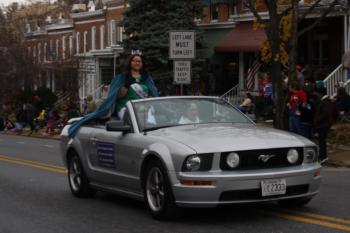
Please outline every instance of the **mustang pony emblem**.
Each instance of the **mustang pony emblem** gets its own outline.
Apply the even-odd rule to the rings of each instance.
[[[271,158],[275,157],[275,155],[271,154],[273,155],[267,155],[261,154],[263,155],[259,155],[258,160],[260,160],[265,163]]]

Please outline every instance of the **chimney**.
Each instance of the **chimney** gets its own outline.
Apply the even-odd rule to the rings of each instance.
[[[88,8],[89,10],[88,11],[90,12],[95,11],[95,4],[93,0],[90,0],[88,4]]]
[[[52,24],[52,19],[50,15],[49,14],[46,18],[45,22],[48,24]]]

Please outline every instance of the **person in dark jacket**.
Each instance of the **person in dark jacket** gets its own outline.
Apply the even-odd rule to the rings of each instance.
[[[331,127],[334,122],[334,105],[329,97],[326,93],[326,89],[322,89],[321,92],[323,95],[315,113],[314,126],[316,131],[317,131],[319,139],[319,162],[320,160],[322,164],[324,162],[328,159],[327,152],[327,145],[326,141]]]
[[[337,91],[336,102],[337,111],[340,112],[349,112],[350,110],[350,96],[346,91],[344,87],[339,87]]]
[[[307,97],[306,102],[300,105],[299,109],[301,113],[300,117],[302,132],[302,136],[303,136],[311,140],[313,137],[313,125],[315,114],[315,108],[316,104],[315,102],[315,98],[313,94],[313,88],[310,84],[305,86],[305,90]]]

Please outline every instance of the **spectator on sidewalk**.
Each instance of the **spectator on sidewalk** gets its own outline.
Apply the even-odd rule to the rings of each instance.
[[[46,129],[45,133],[51,135],[55,134],[54,133],[54,131],[57,126],[59,122],[60,116],[59,116],[57,111],[55,107],[53,107],[49,113],[47,122]]]
[[[4,128],[5,126],[4,130],[6,131],[14,129],[14,123],[7,117],[5,121],[4,122]]]
[[[26,124],[26,120],[25,105],[22,106],[17,108],[15,115],[15,121],[13,131],[17,133],[15,134],[20,134],[22,133],[22,129],[24,128]]]
[[[80,117],[80,113],[78,109],[78,108],[74,102],[70,102],[67,110],[67,118],[68,120],[72,118]]]
[[[336,105],[338,113],[339,112],[344,112],[346,113],[350,111],[350,97],[348,93],[347,93],[345,88],[343,87],[339,87],[337,90],[336,101]]]
[[[47,116],[46,111],[45,109],[42,109],[40,113],[39,112],[39,116],[36,119],[38,125],[40,129],[44,128],[44,127],[46,124],[46,120]]]
[[[24,111],[26,116],[25,117],[25,122],[26,124],[24,125],[29,125],[30,127],[30,134],[32,134],[35,130],[36,132],[36,126],[34,122],[35,116],[35,112],[34,108],[31,104],[27,104],[25,105],[25,109]]]
[[[302,136],[303,136],[311,140],[313,137],[313,125],[315,114],[315,98],[313,95],[314,90],[312,85],[310,84],[306,84],[305,86],[305,90],[307,97],[306,102],[300,105],[299,109],[301,114],[300,117],[302,129]]]
[[[301,113],[299,109],[302,104],[306,103],[307,97],[306,98],[306,93],[302,90],[299,83],[293,83],[290,88],[290,93],[291,95],[290,100],[287,106],[289,110],[289,131],[301,135],[303,135],[301,121],[300,117]]]
[[[91,113],[95,111],[96,110],[96,106],[95,102],[90,94],[88,97],[87,95],[87,113]]]
[[[319,162],[320,160],[322,164],[324,162],[328,159],[327,152],[327,138],[331,127],[334,122],[334,106],[331,100],[327,94],[326,88],[319,91],[323,94],[323,95],[320,102],[315,114],[314,126],[317,133],[318,133],[319,149]]]
[[[240,111],[244,112],[242,113],[247,113],[251,109],[253,102],[253,96],[248,92],[247,92],[242,102],[239,106]]]

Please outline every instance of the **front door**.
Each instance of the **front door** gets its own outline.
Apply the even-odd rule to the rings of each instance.
[[[105,127],[99,127],[90,135],[90,150],[89,161],[93,171],[94,171],[92,175],[94,180],[100,183],[118,188],[123,190],[134,191],[139,190],[140,184],[138,173],[139,162],[141,157],[142,149],[137,147],[137,139],[143,135],[139,135],[132,132],[122,133],[124,132],[107,131]],[[127,111],[126,114],[130,114]]]

